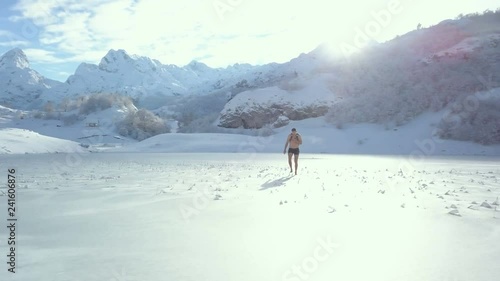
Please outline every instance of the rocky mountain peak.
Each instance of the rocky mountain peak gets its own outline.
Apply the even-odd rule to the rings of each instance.
[[[7,68],[15,68],[24,69],[29,68],[29,62],[26,55],[22,50],[18,48],[13,48],[15,49],[10,50],[0,57],[0,68],[6,69]]]

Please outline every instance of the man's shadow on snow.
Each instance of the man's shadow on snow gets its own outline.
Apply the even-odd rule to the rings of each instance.
[[[293,177],[292,175],[284,177],[271,181],[269,180],[263,184],[262,184],[260,189],[258,190],[266,190],[266,189],[278,187],[282,185]]]

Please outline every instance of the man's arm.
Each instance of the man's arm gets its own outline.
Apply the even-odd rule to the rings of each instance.
[[[288,146],[290,139],[289,141],[289,136],[287,136],[287,138],[284,149],[283,153],[285,154],[286,152],[286,150]]]
[[[300,146],[302,143],[302,139],[301,135],[298,135],[298,139]]]

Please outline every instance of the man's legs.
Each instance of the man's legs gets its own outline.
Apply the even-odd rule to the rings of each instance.
[[[292,155],[293,155],[292,153],[288,153],[288,161],[290,169],[290,173],[292,173],[293,169],[292,171]]]
[[[298,163],[298,159],[299,155],[298,153],[294,155],[295,157],[294,156],[295,166],[295,175],[297,175]]]

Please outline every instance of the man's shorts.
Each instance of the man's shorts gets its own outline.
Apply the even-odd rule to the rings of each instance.
[[[295,155],[299,155],[299,148],[289,148],[288,151],[288,153],[291,153]]]

